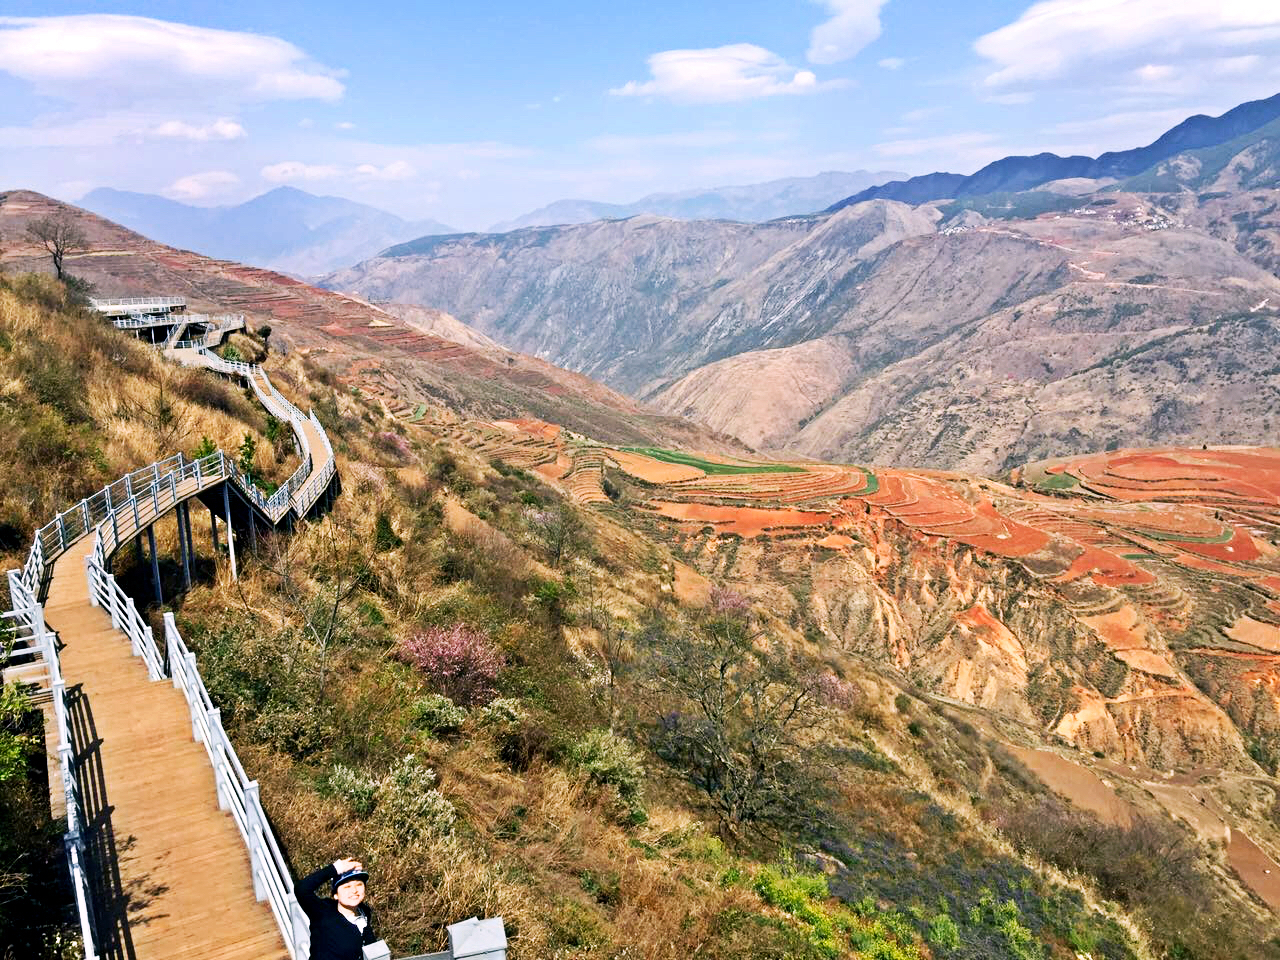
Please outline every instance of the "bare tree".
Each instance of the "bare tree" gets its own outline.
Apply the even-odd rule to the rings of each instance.
[[[795,824],[819,804],[828,776],[813,748],[814,735],[832,716],[823,675],[806,668],[778,643],[752,628],[745,614],[723,604],[693,628],[661,629],[647,637],[649,686],[658,694],[653,744],[658,754],[682,770],[690,783],[702,790],[726,833],[740,838],[749,831],[766,836]]]
[[[366,564],[361,537],[348,523],[331,518],[310,534],[308,546],[297,536],[274,536],[267,538],[266,549],[258,557],[263,569],[278,579],[277,596],[282,600],[292,622],[300,628],[301,636],[310,642],[316,660],[317,674],[315,681],[317,703],[323,698],[330,649],[335,639],[347,629],[348,604],[373,574]],[[309,586],[307,566],[323,573]]]
[[[168,390],[168,376],[162,376],[155,392],[145,402],[123,403],[120,408],[120,415],[142,424],[146,433],[153,439],[155,449],[163,456],[169,454],[186,439],[191,424],[190,417],[183,413],[174,401]]]
[[[29,237],[41,245],[50,256],[58,279],[62,280],[64,276],[64,260],[68,255],[88,249],[88,240],[78,224],[64,211],[32,221],[27,225],[26,232]]]

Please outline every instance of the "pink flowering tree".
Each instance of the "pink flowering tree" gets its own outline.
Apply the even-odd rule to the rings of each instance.
[[[751,610],[751,601],[747,597],[731,589],[717,585],[712,588],[710,596],[710,604],[713,610],[718,614],[730,616],[746,616]]]
[[[459,705],[474,706],[488,703],[496,694],[496,679],[505,662],[504,657],[485,634],[461,623],[448,627],[429,627],[412,635],[401,644],[400,652],[403,658],[422,670],[432,685]]]

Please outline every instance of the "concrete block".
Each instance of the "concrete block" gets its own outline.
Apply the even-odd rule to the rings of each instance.
[[[485,960],[505,960],[506,956],[507,939],[502,917],[482,919],[473,918],[451,925],[447,928],[452,956],[455,960],[474,958]]]

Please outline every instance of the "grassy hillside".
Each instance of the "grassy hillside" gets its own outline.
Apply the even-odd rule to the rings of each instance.
[[[1274,928],[1226,887],[1218,851],[1203,849],[1169,819],[1109,827],[1058,800],[998,742],[1005,728],[927,696],[908,679],[806,639],[800,628],[725,588],[688,591],[668,546],[621,526],[613,511],[579,508],[536,478],[394,420],[297,354],[265,359],[273,377],[300,406],[313,406],[333,438],[344,488],[331,514],[243,553],[237,583],[220,556],[205,564],[201,583],[175,602],[179,623],[298,876],[340,856],[359,856],[371,870],[370,898],[397,956],[441,947],[444,925],[475,914],[505,917],[514,957],[994,958],[1278,957]],[[226,447],[270,429],[240,392],[203,373],[197,381],[119,336],[45,281],[17,277],[1,290],[7,457],[2,490],[16,559],[34,523],[118,473],[168,452],[141,446],[133,422],[164,387],[184,422],[170,448],[189,449],[205,434]],[[56,862],[56,825],[12,830],[3,823],[4,855]],[[31,869],[9,882],[0,922],[33,922],[9,906],[48,888],[48,873]],[[43,768],[9,776],[0,810],[32,810]],[[12,439],[42,425],[61,442],[52,447]],[[117,564],[123,582],[143,583],[127,554]],[[15,708],[12,733],[31,715]],[[56,955],[47,945],[17,955]]]

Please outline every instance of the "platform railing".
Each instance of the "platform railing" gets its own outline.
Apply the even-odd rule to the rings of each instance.
[[[42,657],[51,692],[56,731],[56,746],[59,770],[66,807],[67,828],[64,834],[64,845],[82,939],[84,960],[97,960],[98,953],[95,938],[90,887],[84,864],[85,839],[83,831],[85,816],[78,782],[75,776],[74,750],[71,741],[65,682],[62,677],[55,634],[46,628],[42,607],[35,595],[23,582],[19,571],[10,570],[7,576],[13,609],[6,615],[32,639],[34,650]]]

